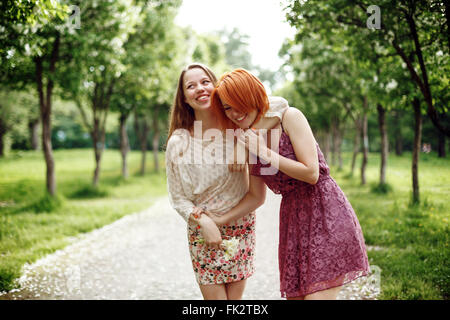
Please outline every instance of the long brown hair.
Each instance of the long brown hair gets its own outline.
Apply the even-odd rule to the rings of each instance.
[[[170,117],[169,130],[167,140],[168,141],[172,134],[176,129],[185,129],[190,130],[193,126],[195,118],[194,111],[190,105],[185,102],[185,97],[183,87],[184,76],[187,71],[195,68],[199,68],[203,70],[210,79],[215,87],[217,79],[213,72],[207,67],[200,63],[192,63],[185,67],[182,71],[179,78],[178,83],[175,99],[170,111]]]

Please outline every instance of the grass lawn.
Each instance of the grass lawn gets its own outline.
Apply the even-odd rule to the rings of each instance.
[[[348,197],[355,210],[364,233],[366,244],[376,248],[368,252],[370,263],[381,268],[381,299],[448,299],[450,295],[450,267],[449,233],[450,207],[448,199],[450,192],[450,160],[437,158],[435,154],[420,154],[419,175],[421,205],[410,206],[412,189],[411,166],[411,153],[406,153],[400,157],[390,154],[387,172],[387,182],[393,190],[385,195],[372,191],[379,180],[379,154],[370,154],[367,172],[367,185],[361,187],[358,167],[353,178],[349,178],[350,154],[345,154],[343,170],[339,172],[336,167],[331,167],[331,173]]]
[[[94,165],[92,150],[62,150],[55,152],[57,190],[63,201],[62,206],[49,213],[35,211],[49,204],[45,199],[45,168],[42,152],[22,152],[0,160],[0,291],[11,289],[14,278],[19,277],[22,264],[31,262],[68,244],[71,238],[110,223],[127,214],[142,210],[150,206],[154,198],[166,195],[165,175],[163,170],[158,174],[152,173],[152,156],[148,155],[147,174],[143,177],[137,175],[140,161],[140,152],[131,152],[129,158],[130,179],[124,181],[120,175],[121,162],[118,150],[105,150],[99,187],[96,191],[90,187]],[[360,186],[359,168],[351,179],[348,175],[351,154],[347,152],[344,156],[344,168],[341,172],[331,165],[331,173],[351,201],[362,227],[367,246],[376,249],[368,251],[370,263],[381,268],[381,299],[448,299],[450,294],[450,267],[449,232],[450,208],[448,198],[450,194],[450,160],[438,159],[435,154],[421,154],[419,170],[421,205],[410,206],[411,182],[411,153],[406,153],[401,157],[390,155],[387,172],[387,181],[392,189],[387,195],[372,191],[377,183],[379,174],[379,154],[370,154],[367,172],[367,185]],[[161,166],[163,157],[161,152]]]
[[[108,224],[128,214],[140,211],[150,206],[155,199],[166,194],[166,185],[164,167],[159,174],[153,173],[152,154],[147,155],[147,173],[144,177],[138,174],[141,159],[140,152],[130,152],[128,161],[130,177],[125,181],[121,176],[121,158],[118,150],[106,150],[103,155],[99,186],[95,189],[91,187],[94,164],[93,150],[88,149],[60,150],[54,152],[56,169],[57,191],[61,204],[50,212],[42,211],[42,208],[55,205],[55,201],[49,201],[45,196],[45,165],[42,152],[18,152],[0,160],[0,291],[12,289],[13,280],[20,275],[20,270],[23,264],[32,262],[69,244],[71,238]],[[160,165],[164,164],[162,153],[160,153]]]

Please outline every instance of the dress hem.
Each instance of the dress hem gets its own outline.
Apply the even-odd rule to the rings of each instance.
[[[198,284],[201,285],[212,285],[223,284],[227,284],[240,281],[245,280],[251,277],[254,273],[254,271],[252,271],[252,272],[243,278],[241,279],[234,279],[230,281],[225,281],[210,283],[202,283],[197,281]]]
[[[338,284],[334,282],[330,281],[329,285],[327,285],[323,287],[311,290],[302,292],[301,290],[292,292],[280,291],[282,299],[283,298],[287,298],[302,297],[318,292],[338,287],[343,286],[349,283],[354,281],[359,278],[367,276],[370,272],[367,270],[360,270],[356,271],[352,271],[338,277],[336,278],[344,277],[349,273],[357,273],[356,276],[346,279],[341,283]]]

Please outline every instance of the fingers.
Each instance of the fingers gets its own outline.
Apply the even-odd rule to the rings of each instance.
[[[201,208],[195,207],[194,207],[193,211],[191,213],[191,218],[194,222],[199,223],[199,220],[203,211]]]
[[[211,242],[206,242],[206,244],[209,249],[213,249],[218,250],[221,248],[222,240],[222,239],[219,240]]]
[[[237,141],[239,145],[240,145],[252,153],[256,155],[257,155],[259,140],[259,136],[255,134],[252,130],[248,130],[244,133],[242,133],[238,136]]]

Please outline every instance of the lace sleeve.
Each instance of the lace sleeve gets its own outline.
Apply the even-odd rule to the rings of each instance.
[[[174,148],[174,144],[177,142],[178,138],[171,137],[168,143],[166,151],[165,159],[166,167],[167,185],[169,197],[169,201],[171,205],[180,215],[187,223],[191,214],[195,206],[185,193],[182,185],[181,180],[180,166],[175,163],[177,162],[172,159],[177,156],[176,153],[177,148]]]

